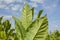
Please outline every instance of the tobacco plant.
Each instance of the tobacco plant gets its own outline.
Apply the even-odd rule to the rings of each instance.
[[[9,20],[6,20],[2,22],[3,17],[0,17],[0,40],[14,40],[14,38],[16,33],[14,33],[15,29],[11,29],[11,22],[10,24]]]
[[[57,29],[56,31],[52,32],[49,34],[48,35],[46,38],[46,40],[60,40],[60,33]]]
[[[47,16],[46,15],[42,16],[41,15],[43,11],[44,10],[40,10],[37,15],[34,21],[34,7],[32,8],[31,9],[27,3],[25,3],[23,8],[22,11],[22,17],[19,19],[13,16],[13,18],[15,21],[15,26],[16,32],[18,39],[19,40],[45,40],[47,35],[48,35],[48,23]]]

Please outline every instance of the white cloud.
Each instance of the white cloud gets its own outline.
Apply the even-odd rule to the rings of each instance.
[[[4,4],[0,4],[0,9],[2,9],[3,7],[3,9],[7,6]]]
[[[44,5],[43,6],[44,8],[48,10],[52,10],[56,8],[57,5],[55,4],[51,4],[53,5],[46,5],[48,6]]]
[[[8,4],[14,2],[16,0],[0,0],[0,2],[3,2]]]
[[[3,16],[3,18],[12,18],[12,16],[5,15],[0,15],[1,18]]]
[[[0,9],[8,9],[7,5],[3,3],[3,0],[0,0]]]
[[[11,9],[9,7],[5,7],[6,11],[7,10]]]
[[[1,21],[10,20],[11,21],[12,20],[12,16],[10,16],[4,15],[3,20]]]
[[[38,3],[39,3],[43,4],[44,2],[44,0],[29,0],[32,2],[28,3],[33,7],[38,7],[39,6]]]
[[[38,4],[35,2],[30,2],[29,5],[31,5],[33,7],[38,7]]]
[[[16,0],[16,2],[25,2],[22,0]]]
[[[12,10],[16,11],[17,10],[20,8],[20,5],[14,5],[13,2],[23,2],[23,0],[0,0],[0,9],[10,9],[10,6]],[[9,4],[12,3],[12,5],[7,6],[7,4]],[[7,3],[7,4],[4,4],[4,3]],[[3,3],[3,2],[5,2]]]
[[[60,30],[60,21],[53,21],[49,23],[49,31]]]
[[[10,10],[10,8],[13,12],[14,11],[20,10],[21,12],[21,8],[22,6],[18,4],[13,4],[13,3],[8,6],[7,5],[7,4],[0,3],[0,9]]]
[[[0,9],[6,9],[6,10],[10,8],[5,4],[0,3],[2,4],[0,4]]]
[[[12,18],[12,16],[4,16],[4,18]]]
[[[20,11],[22,11],[22,7],[21,6]]]
[[[11,10],[16,11],[20,9],[22,7],[19,5],[15,5],[11,7]]]
[[[23,0],[4,0],[5,3],[10,4],[8,3],[19,2],[23,2]]]
[[[30,1],[38,3],[44,3],[44,0],[30,0]]]
[[[0,4],[2,1],[4,0],[0,0]]]
[[[3,2],[8,4],[16,2],[20,2],[21,3],[25,1],[23,0],[0,0],[0,3]]]
[[[4,2],[6,2],[8,4],[14,2],[14,0],[4,0]]]

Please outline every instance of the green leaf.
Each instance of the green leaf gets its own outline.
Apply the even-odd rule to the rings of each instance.
[[[38,19],[41,15],[43,11],[44,10],[40,10],[37,16]]]
[[[10,29],[9,34],[9,35],[13,35],[13,34],[15,30],[16,29]]]
[[[22,24],[25,29],[26,30],[32,22],[32,11],[27,3],[26,2],[22,10]]]
[[[39,19],[41,18],[36,19],[32,24],[33,25],[29,25],[31,26],[27,29],[26,37],[25,40],[31,40],[35,39],[35,36],[39,30],[42,24],[45,19],[45,16],[44,19]]]
[[[5,31],[0,31],[0,39],[2,39],[6,40],[7,36],[6,38],[6,34]]]
[[[9,21],[10,20],[6,20],[3,22],[4,28],[6,31],[10,29],[11,25]]]
[[[30,10],[32,10],[32,20],[34,16],[34,7]]]
[[[2,24],[0,24],[0,31],[2,31]]]
[[[3,16],[1,16],[0,19],[0,25],[3,18]]]
[[[13,16],[13,18],[15,21],[15,26],[18,38],[20,39],[18,40],[24,40],[24,33],[25,31],[20,20],[17,18]]]
[[[38,31],[37,32],[33,40],[45,40],[48,33],[48,21],[47,21],[47,18],[46,15],[43,18],[40,19],[44,19]],[[44,18],[45,18],[45,19]]]

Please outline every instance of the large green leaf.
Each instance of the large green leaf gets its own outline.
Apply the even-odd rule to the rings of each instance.
[[[22,10],[22,24],[25,29],[26,30],[32,22],[32,11],[27,3],[26,2]]]
[[[44,37],[47,33],[47,28],[46,30],[47,26],[46,24],[41,27],[41,26],[45,20],[47,18],[45,17],[43,18],[39,18],[35,20],[32,24],[33,25],[29,25],[31,26],[27,29],[26,38],[25,40],[36,40],[34,39],[38,40],[42,40],[42,38],[37,38],[37,36],[42,37],[43,37],[44,40]],[[46,33],[42,35],[41,33],[43,33],[44,32]],[[45,29],[42,29],[43,28]],[[40,33],[40,34],[39,35],[39,33]],[[29,37],[28,38],[28,36],[29,36]]]
[[[15,25],[17,36],[19,39],[20,40],[24,40],[24,33],[25,31],[20,20],[17,18],[13,16],[13,18],[15,21]]]
[[[41,19],[45,18],[42,22],[42,23],[38,31],[37,32],[37,33],[34,38],[34,40],[45,40],[46,37],[48,33],[48,24],[47,17],[45,16],[43,17],[41,17]]]
[[[2,39],[6,40],[7,36],[6,38],[6,34],[5,31],[0,31],[0,39]]]

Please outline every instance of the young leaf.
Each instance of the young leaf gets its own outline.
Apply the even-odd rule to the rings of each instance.
[[[22,24],[25,29],[26,30],[32,22],[32,11],[27,3],[26,2],[22,10]]]

